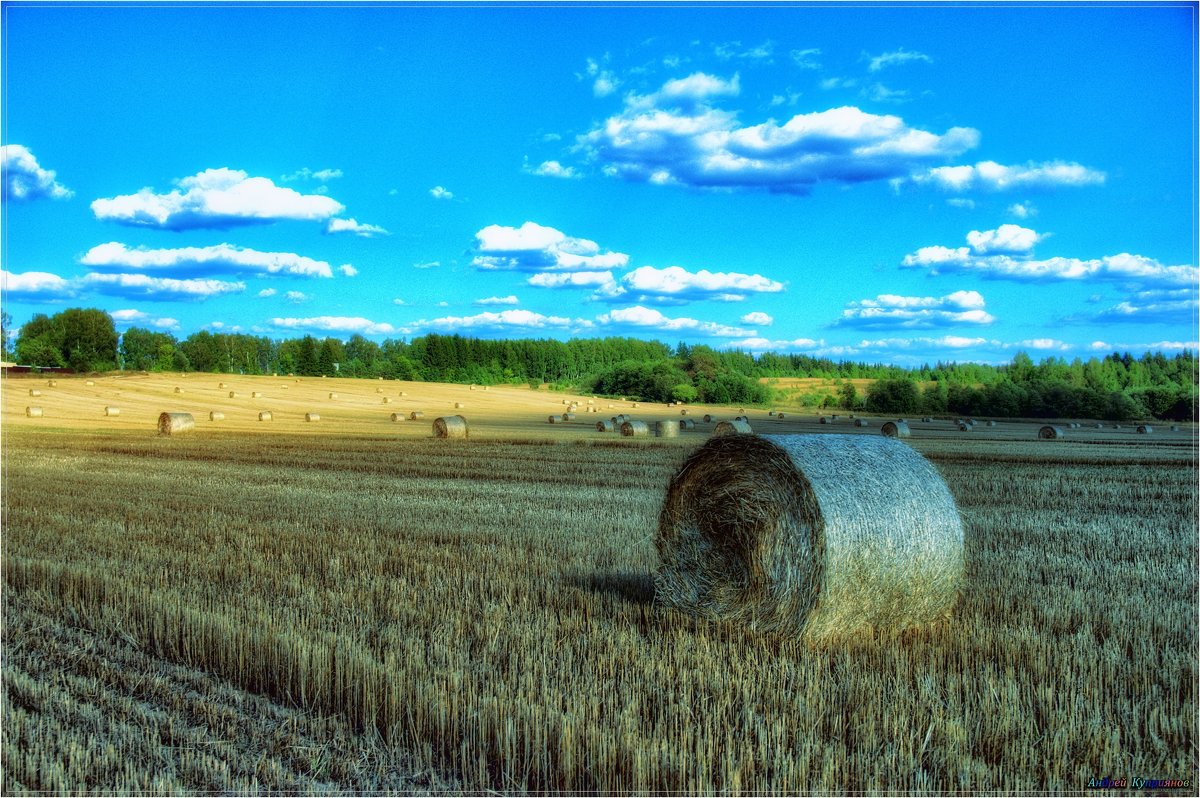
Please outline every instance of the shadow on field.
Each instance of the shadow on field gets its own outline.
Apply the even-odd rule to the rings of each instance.
[[[567,583],[579,588],[634,604],[649,606],[653,604],[655,589],[652,576],[644,573],[600,572],[588,574],[572,574],[564,578]]]

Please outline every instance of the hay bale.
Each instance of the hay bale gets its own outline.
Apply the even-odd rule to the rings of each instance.
[[[48,381],[47,386],[53,388],[53,387],[57,387],[57,381],[52,379]]]
[[[210,421],[219,421],[224,420],[225,416],[223,412],[215,411],[210,411],[209,416]]]
[[[689,431],[694,430],[696,425],[694,419],[680,419],[678,424],[681,431]]]
[[[620,429],[621,435],[625,437],[645,437],[650,434],[650,430],[648,426],[645,422],[637,421],[627,421],[621,424]]]
[[[305,414],[305,422],[320,422],[320,414],[313,412],[309,412]]]
[[[660,561],[655,577],[656,602],[710,620],[730,622],[757,631],[799,636],[807,642],[820,642],[874,630],[893,634],[944,617],[954,606],[963,576],[963,527],[952,496],[935,468],[908,445],[879,437],[844,435],[787,435],[713,438],[689,456],[669,485],[655,541]]]
[[[230,398],[235,398],[239,395],[234,391],[229,391],[228,396]]]
[[[930,423],[932,422],[932,418],[930,417],[923,417],[922,420],[923,423]]]
[[[278,386],[278,387],[283,390],[288,390],[289,386],[282,384]]]
[[[753,432],[749,423],[745,421],[735,420],[730,421],[722,421],[717,424],[714,430],[714,436],[749,435]]]
[[[552,424],[561,423],[564,419],[558,415],[549,415],[548,418],[548,423]]]
[[[455,402],[454,406],[456,410],[457,409],[461,409],[465,408],[465,404],[461,402]]]
[[[706,414],[702,417],[703,423],[713,423],[717,420],[716,416],[710,414]]]
[[[784,420],[787,416],[783,413],[778,413],[776,417],[779,420]]]
[[[406,397],[407,395],[408,394],[404,391],[400,391],[399,394],[400,397]]]
[[[261,411],[258,415],[258,419],[260,422],[265,421],[271,421],[273,418],[271,411]]]
[[[1113,428],[1118,430],[1122,428],[1122,425],[1118,424],[1114,424]]]
[[[870,425],[867,419],[861,418],[856,418],[854,426],[861,428],[867,427]]]
[[[39,406],[27,406],[25,409],[25,413],[27,417],[35,418],[36,417],[43,417],[43,409]]]
[[[1178,432],[1180,429],[1178,425],[1173,425],[1169,428],[1171,432]]]
[[[390,414],[390,420],[393,422],[403,421],[407,419],[404,414],[395,412]]]
[[[1101,429],[1105,426],[1101,423],[1098,422],[1094,424],[1094,428],[1097,429]]]
[[[985,423],[987,427],[995,427],[996,425],[995,421],[993,420],[989,420]]]
[[[592,399],[588,399],[587,402],[588,405],[593,405],[595,404],[595,400],[594,398]]]
[[[194,430],[195,425],[193,416],[189,413],[178,413],[162,412],[158,419],[158,431],[160,435],[171,435]]]
[[[1064,433],[1059,427],[1051,425],[1043,425],[1039,430],[1038,435],[1039,439],[1058,439],[1064,437]]]
[[[180,394],[184,393],[184,390],[180,387],[175,387],[174,389],[174,393],[176,394]]]
[[[42,391],[37,389],[29,389],[28,393],[30,397],[42,397]]]
[[[680,411],[681,415],[685,416],[689,414],[689,410],[685,408]]]
[[[562,399],[561,402],[564,406],[569,406],[570,402],[566,399]]]
[[[115,406],[106,406],[104,409],[104,415],[108,417],[120,416],[120,408]]]
[[[637,408],[639,407],[639,403],[635,402],[633,402],[632,405],[633,408]]]
[[[961,431],[970,431],[974,428],[964,421],[959,421],[957,424],[958,429]]]
[[[819,423],[823,425],[826,425],[830,423],[830,419],[824,416],[823,416],[819,418]]]
[[[1139,425],[1136,430],[1138,434],[1149,434],[1153,433],[1153,428],[1149,425]]]
[[[469,438],[469,429],[467,421],[463,415],[455,415],[435,418],[432,427],[435,438]]]
[[[476,390],[476,386],[475,385],[471,385],[469,388],[470,391],[474,391]]]
[[[219,382],[217,387],[219,388],[217,389],[226,389],[226,383],[222,382]]]
[[[612,432],[617,429],[616,425],[611,421],[600,421],[596,423],[596,430],[599,432]]]
[[[328,399],[333,400],[335,400],[339,398],[338,394],[331,391],[328,395]]]
[[[90,387],[95,385],[95,382],[91,380],[86,380],[85,385]]]
[[[748,416],[740,415],[733,420],[738,421],[749,422]]]
[[[262,392],[256,391],[252,391],[251,396],[253,398],[262,398],[263,395]]]
[[[412,411],[409,416],[410,420],[417,420],[423,418],[423,411]]]
[[[568,412],[561,415],[564,422],[571,421],[575,420],[575,413]]]
[[[906,438],[910,437],[910,429],[908,423],[902,420],[890,421],[882,425],[881,430],[882,435],[889,438]]]
[[[385,404],[389,404],[393,401],[391,397],[385,397],[382,397],[382,403]]]
[[[774,410],[770,410],[768,415],[772,417],[776,415],[776,411]]]
[[[677,437],[680,431],[679,425],[672,421],[656,421],[654,429],[655,437],[666,438],[672,438]]]

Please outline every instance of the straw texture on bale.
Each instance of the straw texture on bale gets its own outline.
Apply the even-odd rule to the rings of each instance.
[[[42,397],[42,392],[37,389],[29,389],[29,397]]]
[[[435,437],[440,438],[465,438],[469,437],[469,430],[467,420],[461,415],[439,417],[435,419],[432,426]]]
[[[106,406],[104,410],[105,416],[118,416],[120,413],[120,408],[113,406]]]
[[[382,397],[382,403],[385,404],[389,404],[393,401],[391,397]]]
[[[612,432],[616,430],[616,425],[611,421],[600,421],[596,423],[596,430],[599,432]]]
[[[633,408],[637,408],[639,407],[639,403],[635,402],[633,402],[632,405]]]
[[[562,416],[556,415],[549,415],[548,418],[548,423],[552,424],[559,423],[563,422]]]
[[[776,418],[781,420],[786,418],[786,415],[783,413],[778,413],[776,417]]]
[[[454,406],[456,409],[460,409],[465,408],[465,404],[461,402],[456,402]]]
[[[740,415],[734,418],[735,421],[740,421],[749,422],[748,416]]]
[[[726,436],[748,434],[752,434],[752,429],[749,423],[745,421],[733,420],[731,421],[722,421],[717,424],[714,431],[714,436]]]
[[[408,395],[407,394],[405,391],[400,391],[399,394],[400,397],[404,397]]]
[[[1150,434],[1153,432],[1153,428],[1148,425],[1139,425],[1137,428],[1137,433],[1142,434]]]
[[[219,388],[217,389],[224,389],[227,387],[225,382],[219,382],[217,387]]]
[[[673,438],[678,436],[680,429],[678,424],[672,421],[656,421],[654,431],[655,437],[666,438]]]
[[[1056,439],[1064,437],[1064,433],[1059,427],[1051,425],[1043,425],[1039,430],[1038,437],[1041,439]]]
[[[258,415],[258,421],[271,421],[273,418],[271,411],[261,411]]]
[[[575,414],[570,412],[562,414],[563,421],[571,421],[575,420]]]
[[[393,413],[390,416],[390,421],[395,422],[406,420],[404,414],[400,413]]]
[[[194,417],[189,413],[176,413],[164,412],[159,415],[158,422],[158,431],[160,435],[171,435],[193,430],[195,426]]]
[[[686,431],[695,429],[695,421],[691,419],[681,419],[679,422],[679,426],[680,430]]]
[[[332,392],[328,394],[328,398],[331,400],[337,399],[339,398],[337,393]]]
[[[627,421],[621,424],[620,429],[621,435],[625,437],[645,437],[649,435],[650,431],[648,426],[645,422],[637,421]]]
[[[860,428],[869,426],[869,422],[865,419],[859,418],[855,420],[855,426]]]
[[[252,391],[251,397],[254,398],[262,398],[263,395],[262,392],[256,391]]]
[[[899,420],[897,421],[890,421],[883,424],[881,428],[881,432],[885,437],[894,438],[905,438],[910,437],[911,431],[906,421]]]
[[[174,393],[179,394],[185,393],[183,389],[179,387],[175,387],[174,389]]]
[[[39,406],[27,406],[25,409],[26,417],[43,417],[43,409]]]
[[[210,421],[219,421],[224,420],[225,416],[223,412],[215,411],[210,411],[209,416]]]
[[[423,411],[412,411],[410,414],[410,420],[417,420],[423,418]]]
[[[689,410],[687,409],[683,409],[680,411],[681,415],[687,415],[689,414]]]
[[[951,494],[933,466],[907,445],[881,437],[842,435],[793,435],[785,436],[735,436],[712,439],[689,456],[669,485],[655,541],[660,563],[655,576],[657,602],[704,619],[732,622],[756,631],[798,636],[807,642],[821,642],[872,631],[893,633],[945,617],[954,606],[963,577],[963,527]]]
[[[305,422],[320,422],[320,416],[318,413],[310,412],[305,414]]]

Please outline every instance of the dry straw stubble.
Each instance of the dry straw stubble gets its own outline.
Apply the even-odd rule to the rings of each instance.
[[[814,642],[874,630],[894,633],[947,615],[957,599],[963,573],[963,527],[952,496],[936,469],[909,446],[881,437],[837,435],[737,436],[713,438],[689,457],[672,480],[660,516],[656,545],[661,563],[655,578],[659,602],[705,619],[742,623],[756,630],[799,636]]]

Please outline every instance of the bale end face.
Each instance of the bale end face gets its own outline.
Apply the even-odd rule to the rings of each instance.
[[[637,421],[624,421],[620,427],[620,432],[623,437],[647,437],[650,433],[649,427],[645,422]]]
[[[118,416],[120,413],[120,408],[113,406],[106,406],[104,411],[106,416]]]
[[[321,421],[320,415],[317,413],[310,412],[305,414],[305,421],[310,423],[317,422]]]
[[[158,419],[158,431],[160,435],[172,435],[186,432],[194,430],[195,425],[193,416],[188,413],[178,413],[162,412]]]
[[[462,415],[456,415],[436,418],[433,423],[433,432],[435,437],[440,439],[451,438],[469,438],[469,429],[467,421]]]
[[[1050,425],[1044,425],[1039,429],[1038,436],[1041,439],[1057,439],[1065,437],[1063,431],[1058,427]]]
[[[903,421],[886,422],[881,428],[881,432],[885,437],[894,438],[907,438],[912,434],[907,423]]]
[[[273,420],[273,416],[271,412],[267,411],[261,411],[258,415],[258,419],[260,422],[269,421]]]
[[[751,435],[753,431],[749,423],[745,421],[735,420],[730,421],[722,421],[716,425],[713,435],[719,437],[741,435]]]
[[[25,409],[25,413],[27,417],[34,418],[43,417],[43,408],[36,406],[27,406]]]

